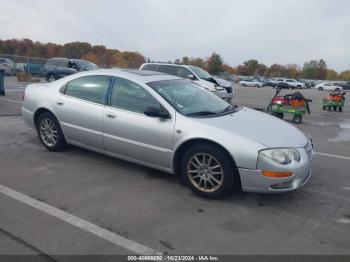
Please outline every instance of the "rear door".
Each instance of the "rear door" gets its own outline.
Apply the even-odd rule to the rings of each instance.
[[[58,118],[64,134],[67,141],[71,143],[93,148],[103,150],[103,139],[102,135],[103,127],[103,117],[107,91],[112,81],[112,77],[100,75],[91,75],[77,78],[69,82],[65,86],[61,88],[61,92],[56,102],[56,107],[58,114]]]

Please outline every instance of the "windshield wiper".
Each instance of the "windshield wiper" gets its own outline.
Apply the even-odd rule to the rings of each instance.
[[[199,112],[195,112],[186,114],[186,116],[203,116],[214,115],[218,114],[217,112],[207,111],[197,111]]]

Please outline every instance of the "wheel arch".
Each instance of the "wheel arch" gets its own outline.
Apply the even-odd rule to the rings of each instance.
[[[232,155],[227,149],[218,143],[214,141],[208,139],[202,138],[194,138],[183,142],[175,151],[172,161],[173,171],[175,175],[180,175],[181,158],[187,149],[197,144],[204,143],[210,144],[222,150],[226,153],[227,157],[229,157],[233,164],[233,168],[234,168],[237,174],[237,176],[239,187],[241,187],[241,181],[239,171],[233,156]]]
[[[39,116],[44,113],[48,113],[52,114],[57,120],[57,118],[53,112],[47,108],[43,107],[39,107],[41,108],[38,108],[35,112],[33,116],[33,121],[35,125],[36,128],[38,124],[38,122],[37,124]]]

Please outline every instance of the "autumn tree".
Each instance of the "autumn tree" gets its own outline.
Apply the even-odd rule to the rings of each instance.
[[[239,65],[237,68],[237,74],[240,75],[245,76],[249,76],[250,74],[249,70],[246,65]]]
[[[304,63],[304,65],[302,71],[302,77],[306,79],[313,79],[322,80],[326,79],[327,73],[327,67],[326,62],[322,59],[318,61],[316,60],[311,60],[308,62]]]
[[[250,75],[254,75],[256,72],[259,66],[259,62],[258,61],[254,59],[251,59],[247,61],[246,60],[243,64],[247,67],[249,74]]]
[[[271,65],[267,71],[267,75],[270,77],[285,77],[287,73],[286,72],[286,68],[282,65],[278,64],[274,64],[272,65]]]
[[[92,47],[89,43],[83,42],[71,42],[73,43],[68,43],[64,45],[60,51],[59,55],[62,57],[75,58],[80,58],[92,51]]]
[[[232,67],[227,64],[224,64],[223,66],[223,70],[229,74],[233,75],[237,74],[237,69]]]
[[[218,75],[224,71],[223,66],[223,61],[222,57],[218,54],[214,52],[211,56],[207,61],[207,68],[208,72],[214,75]]]
[[[346,70],[348,71],[344,71],[339,74],[339,79],[343,81],[350,81],[350,70]]]
[[[101,64],[100,63],[100,61],[98,57],[93,53],[91,52],[82,57],[82,59],[89,61],[96,64],[97,65]]]
[[[300,77],[301,73],[301,71],[298,65],[294,64],[289,64],[285,66],[284,67],[283,72],[284,70],[284,74],[283,76],[290,78],[296,79]]]
[[[123,52],[123,57],[126,63],[128,68],[139,68],[142,64],[146,62],[145,58],[139,53],[137,52]]]
[[[338,78],[338,74],[335,70],[331,69],[327,69],[326,80],[337,80]]]

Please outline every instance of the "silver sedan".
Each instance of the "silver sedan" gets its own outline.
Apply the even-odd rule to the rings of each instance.
[[[216,198],[224,196],[235,188],[240,188],[244,191],[270,193],[291,191],[301,187],[309,181],[311,174],[311,163],[314,152],[312,141],[292,125],[267,114],[238,106],[233,106],[188,80],[156,72],[124,69],[126,70],[102,70],[85,72],[72,75],[54,82],[29,85],[26,90],[22,108],[23,117],[33,128],[37,129],[40,140],[49,151],[62,151],[67,144],[74,145],[181,176],[184,182],[196,192],[207,197]]]

